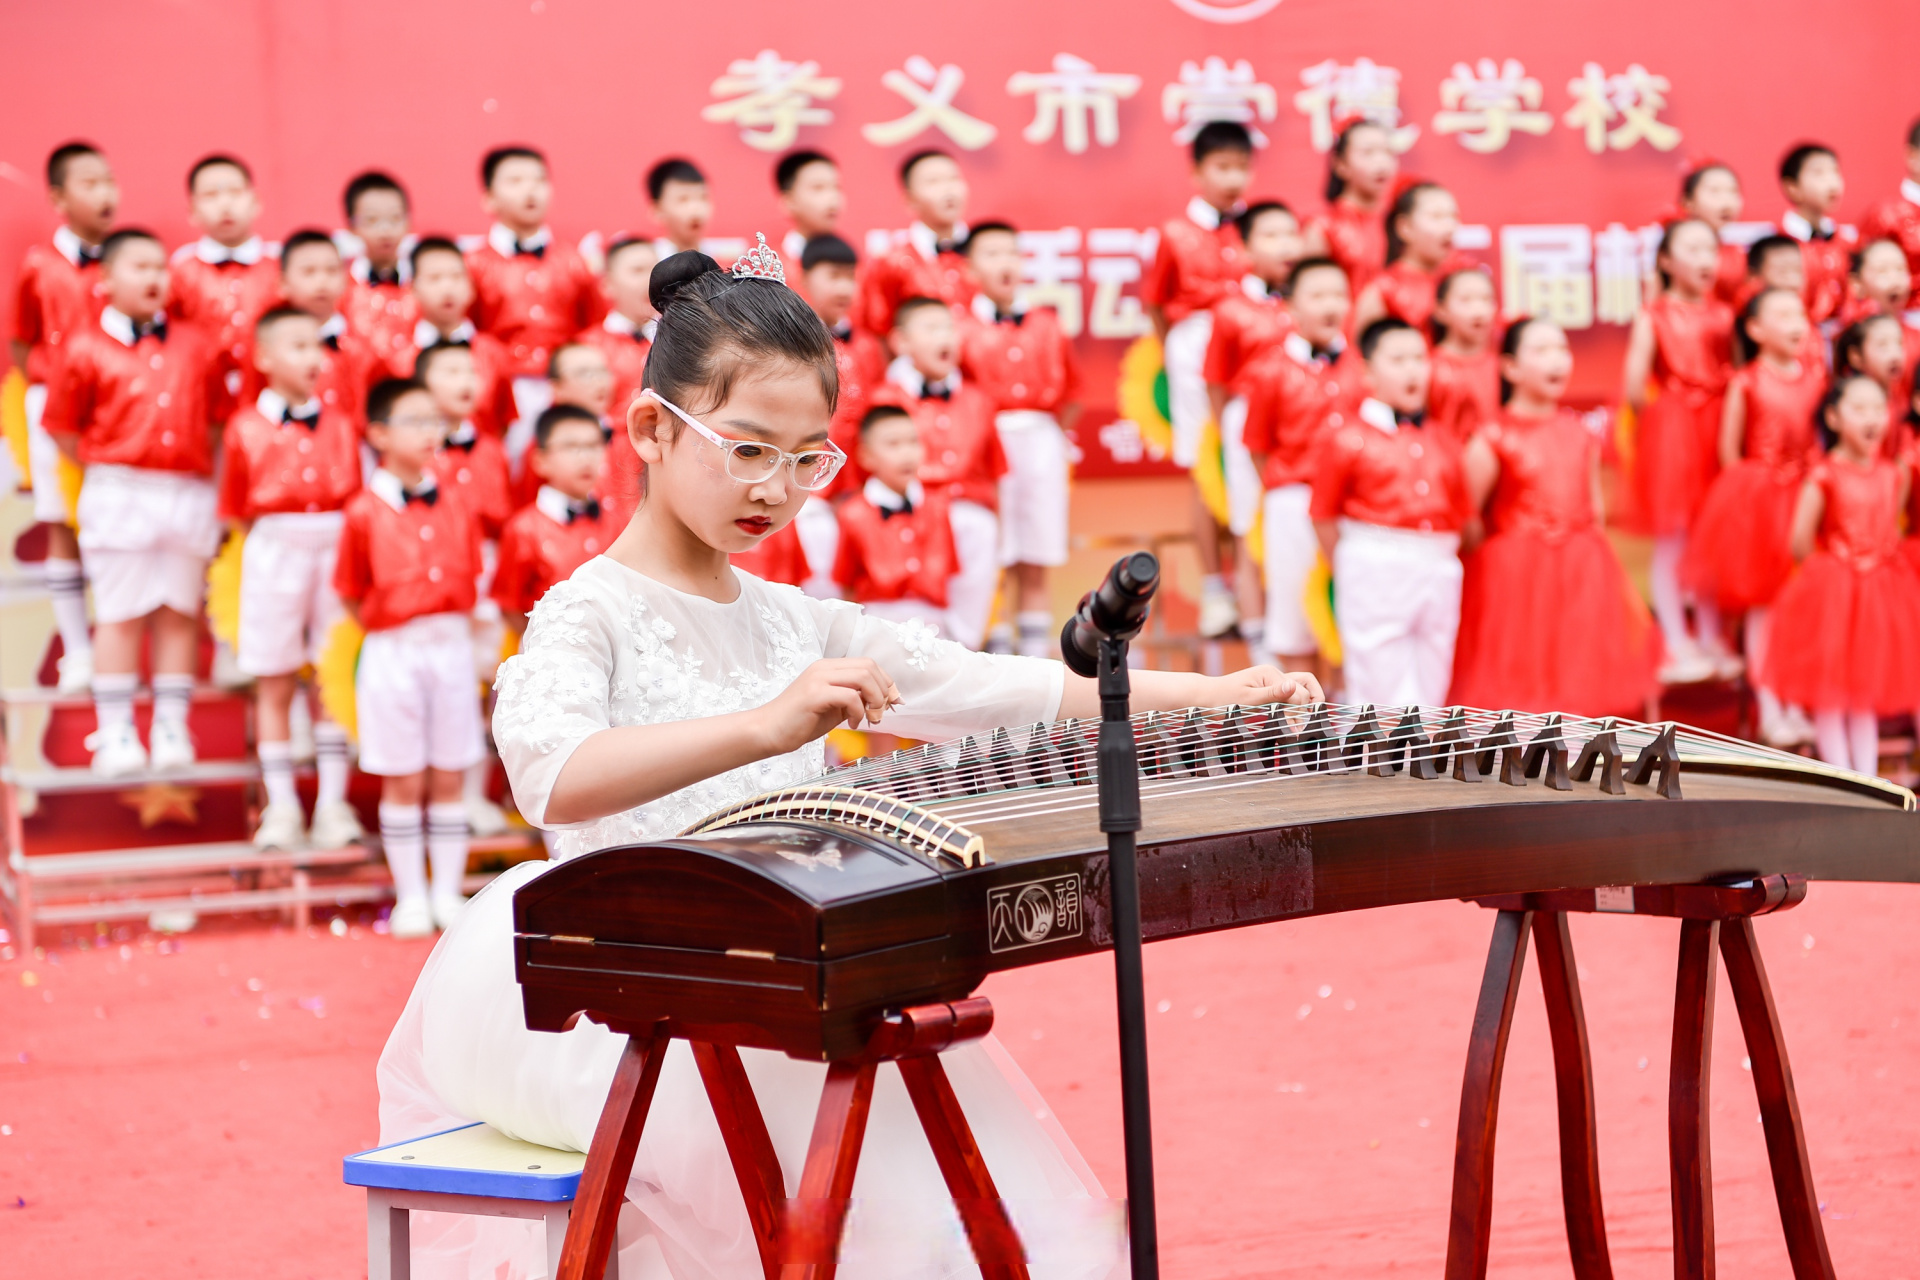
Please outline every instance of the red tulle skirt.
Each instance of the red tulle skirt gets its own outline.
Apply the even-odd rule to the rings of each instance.
[[[1527,529],[1497,533],[1466,557],[1460,622],[1450,702],[1491,709],[1590,715],[1641,714],[1647,697],[1655,691],[1662,649],[1658,632],[1602,531],[1591,526],[1558,539]]]
[[[1807,558],[1777,597],[1765,681],[1784,700],[1817,710],[1859,710],[1890,714],[1920,708],[1920,577],[1903,546],[1902,553],[1866,570],[1821,549]]]
[[[1718,468],[1718,439],[1723,398],[1718,395],[1704,398],[1683,389],[1664,389],[1638,414],[1635,444],[1634,477],[1640,515],[1650,532],[1657,536],[1688,532]]]
[[[1697,596],[1713,601],[1725,612],[1738,613],[1772,604],[1793,571],[1790,538],[1793,512],[1804,481],[1802,476],[1756,460],[1744,460],[1725,470],[1712,482],[1693,526],[1682,565],[1682,580]]]

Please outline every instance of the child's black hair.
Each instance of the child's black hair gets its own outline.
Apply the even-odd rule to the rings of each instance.
[[[1445,302],[1457,280],[1462,276],[1474,273],[1490,279],[1481,267],[1464,267],[1449,272],[1440,279],[1435,288],[1435,309],[1428,322],[1431,343],[1436,347],[1445,341],[1448,331],[1444,323],[1439,317],[1439,306]]]
[[[418,276],[420,261],[425,255],[436,252],[453,254],[465,267],[465,256],[455,241],[448,237],[437,235],[431,235],[422,238],[415,243],[409,252],[409,265],[413,275]]]
[[[445,341],[434,343],[419,350],[415,358],[412,373],[412,379],[425,386],[432,366],[436,360],[446,353],[454,351],[472,351],[471,344],[465,341]]]
[[[1738,365],[1744,366],[1752,363],[1760,355],[1760,344],[1748,334],[1747,325],[1757,317],[1765,299],[1776,293],[1796,298],[1800,295],[1782,288],[1766,287],[1754,294],[1741,309],[1734,327],[1734,339]]]
[[[821,264],[833,264],[857,268],[858,256],[852,245],[838,235],[827,233],[808,238],[801,254],[801,268],[803,273]]]
[[[581,422],[593,428],[597,434],[603,430],[600,420],[590,411],[580,406],[568,404],[555,404],[542,411],[536,420],[534,432],[534,443],[536,447],[545,450],[554,431],[560,426],[568,422]]]
[[[376,170],[367,170],[353,177],[346,186],[343,196],[344,211],[348,222],[352,222],[357,203],[363,195],[376,191],[389,191],[399,196],[403,207],[410,209],[410,200],[404,187],[389,174]]]
[[[695,414],[725,401],[737,381],[780,361],[809,368],[816,375],[829,412],[835,406],[839,390],[835,350],[830,332],[800,295],[779,282],[760,278],[735,279],[702,252],[686,251],[669,256],[653,269],[649,298],[660,319],[644,372],[644,387]]]
[[[303,228],[292,233],[283,242],[279,257],[281,272],[284,275],[293,256],[302,249],[314,245],[325,245],[336,257],[340,256],[338,246],[326,232],[311,228]]]
[[[253,329],[257,342],[262,335],[282,322],[297,319],[311,321],[318,324],[308,312],[286,305],[280,305],[267,310],[254,324]]]
[[[1846,391],[1853,383],[1863,381],[1884,392],[1879,383],[1864,373],[1846,370],[1836,362],[1835,375],[1814,413],[1814,424],[1823,452],[1830,452],[1839,440],[1838,432],[1828,423],[1828,417],[1838,406]]]
[[[213,153],[203,157],[193,164],[187,176],[187,190],[191,196],[199,175],[207,169],[224,166],[232,167],[242,174],[250,187],[253,182],[252,170],[242,161],[229,153]]]
[[[870,406],[862,416],[859,427],[859,436],[864,437],[868,431],[879,423],[895,417],[911,419],[911,415],[907,409],[897,403],[883,401]]]
[[[1658,265],[1661,258],[1669,256],[1679,228],[1688,225],[1698,225],[1708,230],[1709,234],[1714,234],[1709,224],[1696,217],[1684,216],[1673,220],[1665,224],[1655,257],[1656,273],[1663,291],[1671,287],[1671,275],[1665,268]]]
[[[1292,209],[1282,201],[1277,199],[1264,199],[1251,204],[1236,217],[1235,221],[1244,242],[1250,235],[1253,228],[1260,218],[1270,213],[1279,212],[1297,218]]]
[[[989,220],[969,227],[968,235],[960,247],[962,255],[970,255],[980,236],[990,234],[1005,234],[1017,237],[1018,233],[1014,225],[1002,220]]]
[[[483,189],[490,189],[499,168],[510,159],[529,159],[537,162],[544,168],[549,166],[544,153],[533,147],[521,144],[511,144],[490,149],[483,157],[480,173],[482,178]]]
[[[367,392],[366,415],[368,423],[385,425],[390,422],[394,407],[401,398],[413,393],[428,393],[425,384],[414,378],[387,378],[379,381]]]
[[[1370,361],[1379,345],[1389,333],[1399,331],[1406,331],[1419,336],[1419,331],[1405,320],[1392,316],[1386,316],[1369,323],[1359,336],[1358,345],[1362,359]]]
[[[1855,361],[1862,355],[1868,331],[1877,324],[1891,323],[1897,326],[1901,323],[1898,317],[1884,313],[1874,313],[1856,320],[1840,333],[1833,343],[1832,366],[1836,376],[1847,371],[1864,372],[1856,368]]]
[[[137,241],[149,241],[158,245],[163,243],[157,235],[143,228],[135,227],[123,227],[113,231],[103,239],[101,246],[100,263],[103,270],[110,265],[113,260],[127,244]]]
[[[644,185],[650,200],[657,204],[661,198],[667,184],[673,182],[702,186],[707,180],[699,168],[689,160],[681,157],[670,157],[654,163],[645,176]]]
[[[1412,183],[1399,193],[1390,208],[1385,220],[1386,242],[1385,263],[1390,266],[1401,258],[1406,250],[1406,244],[1398,232],[1397,223],[1401,218],[1410,216],[1415,210],[1422,195],[1429,191],[1446,191],[1440,183],[1425,180]]]
[[[1882,236],[1863,242],[1849,257],[1849,272],[1856,277],[1861,271],[1867,254],[1875,247],[1882,244],[1888,245],[1901,254],[1903,263],[1905,262],[1905,251],[1897,240],[1887,236]]]
[[[1804,168],[1809,161],[1817,156],[1823,155],[1838,160],[1837,153],[1829,146],[1814,142],[1802,142],[1786,152],[1779,164],[1778,175],[1782,184],[1799,181]]]
[[[1190,147],[1193,165],[1198,166],[1210,155],[1219,152],[1237,152],[1251,157],[1254,149],[1251,134],[1245,125],[1233,121],[1215,120],[1204,124],[1194,135]]]
[[[1282,298],[1290,300],[1299,281],[1305,276],[1319,270],[1332,270],[1339,273],[1343,280],[1347,279],[1345,270],[1336,260],[1326,256],[1312,256],[1295,263],[1286,281],[1281,287],[1280,293]]]
[[[98,156],[102,154],[94,144],[80,140],[74,140],[57,147],[49,154],[45,168],[48,189],[57,190],[64,187],[68,171],[73,161],[86,156]]]
[[[1504,331],[1500,344],[1499,355],[1502,359],[1516,358],[1526,331],[1530,326],[1544,321],[1544,317],[1526,316],[1517,320]],[[1510,401],[1513,391],[1512,383],[1501,373],[1498,380],[1498,403],[1505,407]]]
[[[545,371],[546,378],[551,382],[560,379],[561,359],[564,354],[574,350],[591,349],[587,343],[569,340],[557,344],[550,353]]]
[[[1776,233],[1764,236],[1752,242],[1748,247],[1746,255],[1747,268],[1750,275],[1758,275],[1763,268],[1766,258],[1774,252],[1790,250],[1797,254],[1802,252],[1798,241],[1784,234]]]
[[[1341,128],[1328,152],[1328,171],[1324,192],[1326,200],[1330,203],[1336,200],[1345,190],[1346,182],[1337,172],[1334,166],[1336,160],[1344,160],[1353,135],[1360,129],[1373,128],[1385,132],[1385,127],[1370,119],[1363,118],[1351,121]]]
[[[652,241],[642,237],[627,235],[622,235],[613,240],[604,251],[604,267],[609,272],[617,258],[626,251],[638,248],[653,251]]]
[[[923,162],[937,158],[952,160],[953,158],[948,152],[938,149],[923,149],[910,155],[903,160],[899,169],[899,180],[903,189],[909,185],[913,171]]]
[[[1681,185],[1682,201],[1692,201],[1699,185],[1706,175],[1716,171],[1726,172],[1739,186],[1739,177],[1728,164],[1716,161],[1703,164],[1689,171],[1684,178]]]
[[[899,329],[906,323],[907,318],[917,311],[935,308],[946,310],[948,305],[939,299],[920,295],[913,295],[901,300],[894,310],[892,321],[892,328]]]
[[[784,194],[791,190],[801,170],[812,164],[821,163],[837,168],[837,162],[830,156],[818,150],[803,149],[790,152],[777,161],[774,171],[774,179],[777,192]]]

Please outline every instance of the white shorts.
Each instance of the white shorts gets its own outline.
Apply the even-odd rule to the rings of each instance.
[[[929,602],[919,599],[910,598],[897,600],[866,602],[862,604],[863,613],[896,624],[903,624],[915,621],[922,622],[933,628],[941,638],[952,638],[947,611]]]
[[[1457,534],[1423,533],[1342,519],[1334,557],[1335,608],[1342,644],[1347,701],[1358,704],[1436,707],[1446,705],[1459,619],[1462,573]]]
[[[484,739],[468,615],[448,613],[418,617],[398,627],[368,633],[359,655],[355,684],[360,769],[378,776],[407,776],[429,768],[450,772],[463,771],[483,757]]]
[[[52,436],[43,429],[42,422],[49,389],[43,383],[28,386],[25,395],[25,411],[28,435],[28,461],[35,522],[72,525],[74,517],[60,483],[61,453]]]
[[[1319,645],[1308,620],[1304,595],[1319,553],[1319,545],[1310,515],[1311,487],[1306,484],[1295,484],[1265,491],[1263,515],[1264,574],[1266,601],[1265,644],[1274,654],[1305,655],[1316,653]]]
[[[995,424],[1010,471],[999,481],[1000,564],[1065,565],[1069,552],[1069,458],[1067,437],[1052,414],[1027,409],[999,412]]]
[[[840,534],[838,518],[833,504],[822,496],[810,495],[795,518],[793,524],[807,562],[807,580],[801,585],[807,594],[819,598],[839,599],[842,592],[832,576],[837,556]]]
[[[517,479],[521,474],[526,453],[534,441],[537,419],[553,402],[552,384],[543,376],[514,376],[511,385],[516,417],[509,425],[502,442],[510,463],[513,476]]]
[[[97,464],[87,467],[78,503],[79,540],[85,572],[92,583],[95,622],[114,623],[143,618],[164,606],[190,616],[197,615],[204,597],[207,564],[220,542],[216,491],[210,480],[191,474]]]
[[[1213,317],[1210,311],[1200,311],[1171,326],[1165,338],[1163,358],[1168,385],[1170,417],[1173,431],[1172,456],[1177,466],[1190,468],[1198,461],[1202,432],[1212,414],[1204,374],[1205,355],[1210,341]]]
[[[970,649],[982,648],[1000,577],[998,516],[989,508],[963,499],[950,505],[950,524],[957,553],[958,571],[949,578],[948,635]]]
[[[240,671],[253,676],[287,675],[317,661],[330,632],[343,611],[331,585],[343,516],[340,512],[271,514],[257,518],[243,545],[236,658]]]
[[[1229,513],[1229,530],[1235,537],[1245,537],[1252,529],[1262,506],[1263,487],[1260,473],[1243,441],[1248,406],[1245,397],[1237,396],[1230,399],[1224,407],[1220,424],[1224,477]]]

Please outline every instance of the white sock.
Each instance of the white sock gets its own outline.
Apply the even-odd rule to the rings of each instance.
[[[1016,615],[1017,639],[1017,652],[1023,656],[1036,657],[1057,657],[1057,640],[1054,630],[1052,613],[1045,610],[1023,610]]]
[[[195,680],[191,674],[179,673],[156,673],[152,679],[155,724],[170,723],[185,727]]]
[[[432,868],[433,894],[439,898],[459,898],[468,860],[469,840],[466,810],[461,803],[431,804],[427,807],[427,846]]]
[[[1655,539],[1650,568],[1650,583],[1653,611],[1661,631],[1669,657],[1677,657],[1694,652],[1697,646],[1688,624],[1679,578],[1679,566],[1686,548],[1686,534],[1674,534]]]
[[[54,559],[44,561],[44,579],[50,594],[55,623],[66,654],[90,654],[91,646],[82,566],[78,561]]]
[[[1816,751],[1822,761],[1843,768],[1852,768],[1850,745],[1848,738],[1847,713],[1838,709],[1821,709],[1815,714]]]
[[[1203,598],[1208,595],[1225,594],[1231,591],[1225,575],[1217,573],[1203,575],[1201,584]]]
[[[134,673],[97,673],[92,677],[91,686],[98,728],[103,731],[122,725],[131,725],[133,721],[133,698],[139,678]]]
[[[463,777],[463,798],[470,800],[487,800],[491,798],[487,795],[494,764],[493,757],[489,754],[466,770]]]
[[[423,841],[422,812],[418,805],[389,804],[382,802],[378,809],[383,849],[395,887],[397,897],[401,902],[423,900],[427,894],[426,860]]]
[[[1243,613],[1239,626],[1240,634],[1248,647],[1250,656],[1256,663],[1265,661],[1266,650],[1265,639],[1265,616],[1257,615],[1250,617]]]
[[[1879,764],[1879,730],[1877,714],[1871,711],[1852,711],[1847,714],[1847,730],[1852,756],[1851,769],[1870,777],[1877,776]]]
[[[345,800],[349,771],[347,735],[343,727],[330,721],[316,722],[313,729],[318,777],[316,807]]]
[[[299,801],[295,783],[290,742],[285,741],[263,741],[258,744],[258,756],[269,805],[289,805],[298,807]]]
[[[1722,620],[1717,604],[1711,601],[1695,600],[1693,606],[1695,633],[1703,648],[1714,654],[1724,654],[1726,650]]]

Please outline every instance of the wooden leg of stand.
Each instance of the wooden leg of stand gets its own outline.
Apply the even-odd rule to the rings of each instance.
[[[876,1064],[833,1063],[829,1067],[797,1199],[789,1204],[782,1240],[782,1280],[832,1280],[836,1270],[838,1250],[872,1099]]]
[[[1023,1249],[938,1056],[928,1055],[900,1059],[898,1066],[966,1230],[984,1280],[1028,1280]]]
[[[1457,1137],[1450,1230],[1445,1275],[1448,1280],[1480,1280],[1486,1275],[1490,1234],[1495,1137],[1499,1088],[1515,999],[1523,970],[1531,912],[1504,910],[1498,913],[1472,1030],[1463,1085]]]
[[[1720,921],[1690,919],[1682,920],[1670,1070],[1669,1125],[1675,1280],[1714,1280],[1715,1255],[1709,1132],[1709,1074],[1716,978],[1716,950]]]
[[[606,1270],[609,1254],[614,1246],[618,1219],[638,1145],[669,1041],[664,1023],[645,1038],[631,1036],[620,1061],[582,1173],[566,1235],[557,1280],[598,1280]]]
[[[735,1046],[695,1042],[690,1045],[725,1141],[758,1244],[764,1272],[770,1279],[779,1275],[779,1229],[785,1198],[784,1177],[753,1090]]]
[[[1588,1038],[1567,916],[1562,912],[1538,912],[1532,926],[1554,1057],[1559,1124],[1562,1189],[1570,1253],[1576,1280],[1611,1280],[1612,1275],[1604,1219],[1597,1158],[1596,1120]]]
[[[1834,1274],[1815,1191],[1784,1040],[1750,918],[1741,917],[1724,923],[1719,941],[1751,1061],[1754,1082],[1758,1096],[1783,1229],[1796,1280],[1833,1280]]]

